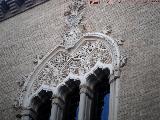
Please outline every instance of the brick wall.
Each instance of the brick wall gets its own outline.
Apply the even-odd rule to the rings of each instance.
[[[124,47],[126,49],[128,56],[128,60],[127,65],[123,69],[120,84],[119,108],[118,117],[119,120],[159,120],[160,116],[159,112],[160,110],[160,71],[160,62],[159,64],[160,56],[160,35],[159,37],[160,29],[160,4],[147,3],[143,4],[123,3],[116,3],[112,5],[109,5],[104,1],[99,4],[87,6],[86,15],[85,20],[89,31],[102,31],[107,26],[111,26],[113,32],[109,35],[113,38],[125,40]],[[15,98],[15,94],[18,90],[18,84],[15,82],[26,78],[24,77],[33,71],[34,66],[33,61],[36,55],[45,54],[55,48],[55,45],[60,44],[62,41],[61,35],[64,27],[64,19],[63,15],[69,1],[70,0],[50,0],[50,1],[18,15],[0,23],[0,97],[0,120],[16,120],[15,115],[17,112],[12,106]]]

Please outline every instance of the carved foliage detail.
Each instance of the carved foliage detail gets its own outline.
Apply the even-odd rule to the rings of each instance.
[[[31,94],[35,93],[42,84],[46,85],[51,86],[51,87],[56,86],[60,83],[70,74],[78,75],[83,75],[88,72],[89,72],[91,68],[95,65],[97,61],[102,61],[100,62],[108,64],[112,63],[112,60],[110,52],[108,47],[104,42],[100,41],[92,40],[84,41],[84,42],[72,52],[71,53],[67,53],[63,51],[60,51],[56,54],[50,59],[46,62],[44,66],[40,71],[37,76],[36,79],[32,85],[31,91],[30,94]]]

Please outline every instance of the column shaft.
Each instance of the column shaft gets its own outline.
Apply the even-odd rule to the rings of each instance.
[[[90,87],[85,86],[81,86],[80,93],[80,102],[79,109],[78,120],[91,120],[91,106],[93,97],[93,93],[92,92],[89,88]]]
[[[55,97],[52,99],[52,106],[50,120],[62,120],[63,111],[64,107],[64,102],[61,98]]]

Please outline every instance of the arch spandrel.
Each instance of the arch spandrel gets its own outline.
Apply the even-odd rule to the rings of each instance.
[[[27,88],[25,96],[26,99],[31,97],[32,95],[36,93],[42,85],[48,86],[49,88],[53,88],[64,81],[68,76],[72,74],[72,75],[79,76],[79,78],[87,73],[89,73],[95,66],[96,65],[97,67],[97,63],[102,63],[104,65],[112,65],[113,69],[113,70],[119,67],[120,59],[119,47],[115,41],[109,37],[101,33],[86,33],[88,34],[84,34],[80,41],[77,42],[74,47],[73,47],[69,49],[65,49],[62,47],[58,47],[45,57],[42,61],[36,68],[28,80],[28,83],[26,83],[26,88]]]

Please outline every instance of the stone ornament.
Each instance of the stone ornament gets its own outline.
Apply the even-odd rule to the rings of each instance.
[[[79,42],[75,44],[73,48],[71,49],[65,49],[64,47],[60,46],[59,46],[50,53],[44,57],[42,59],[35,69],[30,75],[24,84],[23,88],[20,92],[18,101],[17,106],[27,106],[28,102],[42,90],[53,91],[61,84],[63,84],[66,80],[71,79],[75,79],[80,80],[81,84],[84,84],[84,80],[93,70],[98,68],[99,67],[103,68],[110,67],[111,72],[110,72],[113,77],[114,75],[113,79],[119,77],[120,75],[119,73],[121,65],[124,64],[125,60],[121,60],[123,59],[123,55],[120,55],[120,51],[117,42],[113,40],[113,39],[106,35],[101,33],[85,33]]]
[[[87,3],[82,0],[71,0],[73,1],[71,5],[69,6],[69,10],[64,13],[66,26],[65,25],[66,29],[63,35],[64,42],[62,43],[66,48],[70,48],[74,46],[74,44],[80,40],[82,36],[82,33],[84,28],[82,22],[84,15],[84,9],[86,4]]]
[[[125,65],[126,61],[126,57],[125,52],[122,48],[121,44],[117,41],[108,36],[106,32],[102,33],[96,32],[87,33],[83,33],[83,31],[81,28],[82,23],[81,22],[83,18],[83,10],[85,7],[85,3],[81,0],[72,0],[74,1],[69,7],[69,11],[65,12],[66,20],[66,30],[63,37],[64,41],[62,45],[56,47],[55,49],[38,61],[36,61],[37,66],[36,66],[34,71],[29,75],[22,88],[18,94],[18,99],[15,103],[15,107],[28,107],[32,98],[38,95],[41,90],[52,91],[54,95],[59,86],[66,85],[66,81],[70,82],[70,79],[79,80],[81,85],[83,85],[86,83],[86,79],[90,74],[94,74],[94,70],[98,68],[103,68],[101,69],[109,68],[110,72],[110,82],[120,77],[120,69]]]

